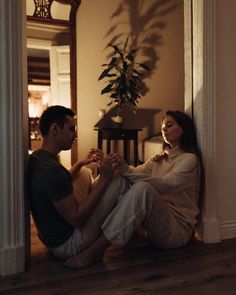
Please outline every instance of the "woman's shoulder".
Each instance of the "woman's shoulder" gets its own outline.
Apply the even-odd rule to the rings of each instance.
[[[178,158],[178,162],[182,163],[187,166],[194,168],[194,167],[198,166],[198,158],[196,154],[195,153],[187,152],[182,152],[179,156]]]
[[[195,153],[189,152],[183,152],[179,155],[183,158],[195,160],[197,160],[197,155]]]
[[[179,159],[177,160],[183,159],[195,161],[197,160],[197,158],[196,154],[191,152],[187,152],[178,147],[176,147],[176,148],[168,150],[166,150],[166,152],[168,156],[169,159]]]

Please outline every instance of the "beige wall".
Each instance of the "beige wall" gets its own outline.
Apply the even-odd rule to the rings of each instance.
[[[236,109],[236,99],[235,95],[236,91],[236,20],[236,0],[217,0],[217,84],[217,167],[217,194],[219,213],[221,223],[222,231],[226,228],[234,227],[234,236],[236,236],[236,162],[235,158],[236,144],[236,117],[235,113]]]
[[[79,158],[84,156],[88,148],[97,146],[97,133],[93,131],[93,127],[99,119],[99,109],[107,109],[108,97],[99,95],[104,85],[102,81],[97,81],[102,69],[100,65],[104,63],[109,52],[105,48],[111,39],[119,34],[124,34],[119,40],[124,40],[130,32],[136,35],[138,42],[148,49],[149,54],[150,64],[153,68],[150,76],[146,81],[148,90],[144,98],[140,99],[139,108],[150,109],[156,113],[145,126],[141,126],[144,130],[140,135],[140,139],[151,135],[159,130],[161,114],[168,109],[184,110],[184,95],[183,32],[183,1],[174,0],[165,2],[161,5],[156,5],[161,2],[156,0],[142,1],[103,0],[99,1],[87,0],[81,3],[77,16],[77,51],[78,85],[78,100]],[[142,2],[146,3],[142,8],[139,4]],[[140,59],[145,56],[145,53],[141,53]],[[129,3],[124,7],[124,2]],[[116,16],[112,17],[116,11]],[[109,33],[115,27],[113,32]]]

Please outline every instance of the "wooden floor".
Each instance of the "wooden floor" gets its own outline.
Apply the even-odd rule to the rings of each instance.
[[[236,239],[226,240],[218,244],[204,244],[200,242],[192,242],[180,249],[170,250],[160,250],[149,247],[148,246],[134,249],[119,250],[108,250],[103,263],[91,266],[85,269],[79,270],[71,270],[64,267],[62,262],[51,258],[34,235],[32,238],[32,254],[31,265],[24,273],[6,277],[0,277],[0,294],[27,294],[42,295],[49,294],[66,295],[70,294],[117,295],[169,294],[192,295],[196,294],[213,295],[221,294],[225,295],[229,294],[236,295]]]

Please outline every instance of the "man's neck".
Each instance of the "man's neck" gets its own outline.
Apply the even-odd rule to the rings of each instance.
[[[41,145],[41,149],[42,149],[51,153],[55,155],[56,157],[59,154],[60,150],[54,143],[51,143],[44,139],[43,140],[43,141]]]

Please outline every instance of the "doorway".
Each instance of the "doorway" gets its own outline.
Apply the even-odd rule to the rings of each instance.
[[[41,30],[45,30],[45,28],[38,23],[36,27],[29,24],[27,26],[27,50],[28,72],[28,102],[29,124],[29,151],[30,153],[41,146],[41,137],[39,129],[39,118],[44,110],[51,105],[62,105],[71,108],[70,67],[70,50],[68,32],[66,32],[60,28],[56,30],[54,27],[54,33],[47,34],[45,33],[43,39]],[[63,151],[60,155],[60,160],[65,167],[69,169],[71,166],[71,151]]]
[[[76,114],[76,60],[75,56],[76,47],[75,36],[76,28],[75,30],[76,22],[75,17],[80,1],[58,1],[56,0],[42,1],[40,5],[35,1],[31,0],[27,0],[27,24],[26,28],[27,38],[28,81],[29,138],[29,154],[39,148],[42,140],[39,129],[39,118],[44,110],[49,106],[54,105],[62,105],[72,109]],[[28,241],[31,241],[31,248],[33,256],[39,252],[44,252],[44,247],[38,238],[36,229],[33,222],[32,218],[27,218],[28,228],[31,228],[31,240],[28,236]],[[68,170],[72,164],[77,158],[77,146],[75,142],[72,151],[64,151],[59,154],[60,161]],[[25,213],[29,216],[29,211]],[[28,234],[30,237],[30,230]]]
[[[28,42],[27,45],[28,84],[28,102],[29,124],[29,151],[30,153],[39,148],[41,144],[41,137],[39,127],[39,118],[44,110],[49,106],[50,100],[50,67],[49,50],[35,47]]]

